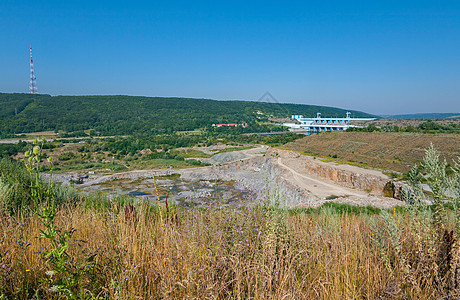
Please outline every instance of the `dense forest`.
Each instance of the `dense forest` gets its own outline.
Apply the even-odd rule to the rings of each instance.
[[[260,126],[272,116],[285,118],[293,114],[302,114],[306,116],[314,116],[318,112],[331,117],[345,116],[346,110],[332,107],[294,104],[284,104],[244,101],[220,101],[205,99],[171,98],[128,96],[60,96],[0,93],[0,136],[5,137],[12,134],[50,130],[61,132],[80,132],[91,129],[93,134],[110,135],[120,135],[136,133],[167,133],[205,128],[211,128],[212,124],[219,123],[247,123],[249,128],[247,132],[256,132],[266,129]],[[353,117],[370,117],[371,115],[356,111],[351,111]]]

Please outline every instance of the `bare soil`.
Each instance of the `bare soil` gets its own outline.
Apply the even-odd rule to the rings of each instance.
[[[159,177],[172,174],[180,174],[180,178],[173,180],[159,180],[158,184],[171,192],[170,197],[180,204],[190,205],[191,203],[203,205],[220,200],[221,205],[235,205],[243,200],[248,206],[260,200],[267,190],[277,186],[282,190],[281,196],[286,199],[286,207],[316,207],[327,202],[335,202],[363,206],[371,205],[376,207],[385,208],[404,205],[401,201],[370,192],[344,186],[333,181],[311,174],[298,163],[308,157],[300,157],[298,153],[291,151],[282,151],[275,149],[270,149],[266,146],[260,146],[255,148],[217,154],[211,158],[212,166],[183,169],[155,170],[138,170],[111,174],[91,173],[85,183],[76,187],[87,192],[97,190],[112,193],[128,194],[155,199],[152,176],[153,172]],[[81,174],[74,173],[54,175],[54,179],[66,183],[73,177]],[[355,168],[356,172],[378,174],[382,176],[387,176],[377,171],[364,169],[345,165],[341,166],[346,169]]]
[[[386,170],[405,172],[409,171],[415,164],[421,162],[425,154],[425,150],[432,144],[449,163],[460,156],[460,134],[434,134],[412,133],[396,133],[376,132],[372,133],[362,132],[328,132],[309,136],[285,145],[286,149],[304,152],[311,155],[324,156],[332,157],[337,156],[337,161],[347,161],[366,164],[370,167]]]
[[[328,202],[332,202],[362,206],[372,206],[380,208],[389,208],[397,206],[404,206],[404,202],[388,197],[384,197],[381,190],[372,191],[353,188],[323,177],[318,176],[309,172],[304,166],[303,162],[314,159],[307,156],[300,156],[292,151],[274,150],[276,154],[278,166],[285,170],[281,176],[282,179],[305,191],[313,197],[313,201],[309,200],[299,205],[305,207],[316,207]],[[379,177],[384,180],[391,180],[388,176],[379,171],[366,169],[358,167],[330,162],[320,162],[316,161],[315,164],[321,164],[327,167],[332,166],[337,169],[346,170],[360,176],[367,177]]]

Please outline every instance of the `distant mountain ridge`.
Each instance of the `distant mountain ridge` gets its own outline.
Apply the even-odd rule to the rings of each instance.
[[[6,134],[55,130],[71,132],[93,129],[99,133],[112,135],[138,133],[151,133],[180,131],[208,127],[215,123],[241,123],[256,124],[262,122],[270,117],[289,117],[293,114],[301,114],[305,116],[315,116],[318,111],[325,117],[344,117],[347,111],[351,112],[353,117],[374,117],[373,115],[362,112],[331,107],[295,104],[286,104],[246,101],[222,101],[206,99],[128,96],[119,95],[101,96],[58,96],[26,94],[15,94],[0,93],[0,134]]]
[[[460,113],[414,113],[416,114],[411,114],[391,115],[382,115],[382,117],[392,119],[455,119],[460,118]]]

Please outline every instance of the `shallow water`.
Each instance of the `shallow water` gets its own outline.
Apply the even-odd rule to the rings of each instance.
[[[180,179],[165,179],[157,180],[158,192],[161,203],[166,200],[180,206],[199,206],[211,204],[222,206],[229,206],[240,205],[243,203],[250,203],[254,201],[255,195],[252,191],[239,189],[234,186],[234,181],[210,180],[202,180],[192,181],[184,180]],[[145,199],[156,202],[158,198],[155,189],[153,179],[144,178],[146,179],[125,180],[106,182],[78,188],[86,192],[101,191],[109,194],[124,195]]]

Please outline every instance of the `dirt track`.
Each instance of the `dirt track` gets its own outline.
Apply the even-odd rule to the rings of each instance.
[[[111,174],[91,174],[86,182],[77,188],[87,190],[95,190],[100,185],[110,181],[123,180],[132,182],[131,191],[137,190],[136,182],[140,179],[152,178],[153,171],[158,176],[176,173],[181,175],[180,179],[189,182],[196,182],[214,180],[234,181],[234,187],[243,191],[253,191],[259,195],[264,194],[264,190],[276,186],[280,187],[287,206],[291,207],[300,206],[309,206],[316,207],[328,201],[364,206],[370,205],[382,208],[387,208],[405,204],[395,199],[383,197],[381,194],[343,186],[331,180],[311,174],[303,167],[303,163],[312,158],[290,151],[270,149],[266,146],[260,146],[256,148],[218,154],[211,158],[212,166],[184,169],[140,170]],[[365,175],[380,176],[387,176],[375,170],[368,170],[352,166],[334,164],[335,168],[339,167]],[[54,180],[65,182],[69,180],[71,175],[76,176],[76,174],[63,174]],[[318,162],[328,167],[330,163]],[[123,187],[124,192],[130,190]],[[193,190],[188,192],[193,194]]]
[[[298,161],[300,159],[312,159],[308,157],[303,156],[298,158],[282,157],[277,157],[278,166],[287,170],[281,176],[282,179],[289,182],[313,195],[316,199],[313,203],[310,201],[300,206],[318,206],[326,202],[332,202],[343,203],[361,206],[366,206],[368,205],[381,208],[390,208],[396,206],[403,206],[404,203],[396,199],[385,197],[380,193],[373,193],[353,188],[343,186],[331,180],[319,177],[302,170]],[[344,165],[339,166],[346,169],[352,169],[357,172],[370,176],[380,175],[385,178],[387,176],[375,170],[369,170],[352,166]],[[283,152],[277,154],[283,156]],[[322,163],[327,165],[331,163]]]
[[[277,162],[280,166],[284,168],[290,172],[297,185],[298,185],[305,189],[309,192],[316,195],[321,198],[325,198],[332,195],[339,196],[352,196],[365,197],[368,195],[363,192],[358,192],[354,190],[340,186],[331,182],[331,183],[326,182],[326,180],[322,179],[316,179],[311,176],[312,175],[302,174],[298,172],[292,168],[284,164],[282,158],[278,158]],[[286,177],[290,177],[288,174]]]

